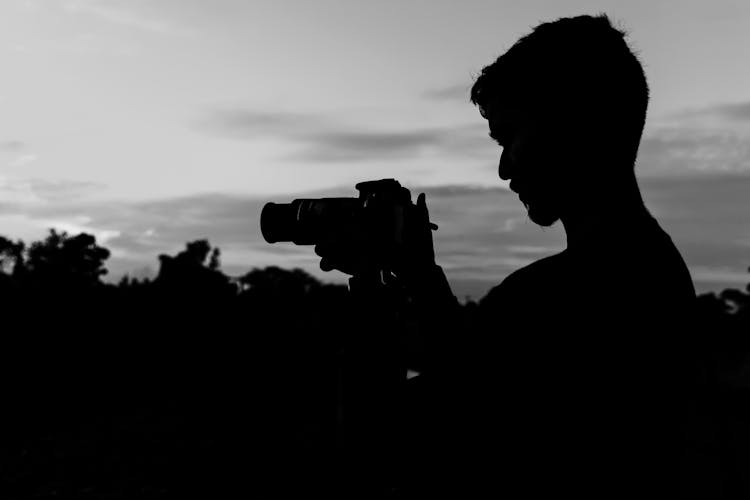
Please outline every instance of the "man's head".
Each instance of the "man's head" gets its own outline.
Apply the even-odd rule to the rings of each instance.
[[[614,28],[606,16],[565,18],[538,26],[482,71],[471,91],[471,99],[489,123],[491,135],[504,147],[499,166],[499,176],[510,182],[528,208],[531,219],[541,225],[552,225],[571,204],[584,205],[592,199],[617,189],[633,176],[633,169],[645,121],[649,90],[641,64],[626,43],[623,32]]]

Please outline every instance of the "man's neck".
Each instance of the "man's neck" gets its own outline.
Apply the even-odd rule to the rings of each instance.
[[[568,249],[578,249],[595,243],[603,238],[618,234],[624,230],[623,226],[627,226],[650,219],[650,215],[644,204],[637,186],[634,186],[634,190],[623,192],[618,196],[596,199],[592,198],[590,204],[584,207],[577,206],[560,217],[566,232]]]

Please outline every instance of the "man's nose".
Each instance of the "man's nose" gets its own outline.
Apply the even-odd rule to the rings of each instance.
[[[501,154],[499,163],[498,170],[499,177],[503,180],[508,180],[512,177],[513,171],[513,167],[508,148],[504,148]]]

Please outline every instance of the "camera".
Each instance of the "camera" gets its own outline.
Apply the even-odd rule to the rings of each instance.
[[[260,220],[261,233],[268,243],[291,242],[300,245],[314,245],[327,236],[339,234],[351,228],[367,233],[374,245],[373,252],[381,256],[384,264],[388,264],[392,256],[403,242],[404,230],[408,212],[413,205],[410,192],[394,179],[382,179],[358,183],[355,187],[359,192],[358,198],[338,198],[296,199],[289,203],[267,203],[262,210]]]

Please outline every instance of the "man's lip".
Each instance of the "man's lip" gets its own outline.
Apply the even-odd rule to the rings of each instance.
[[[523,203],[526,204],[530,201],[530,197],[528,192],[524,190],[519,190],[517,192],[519,200]]]

